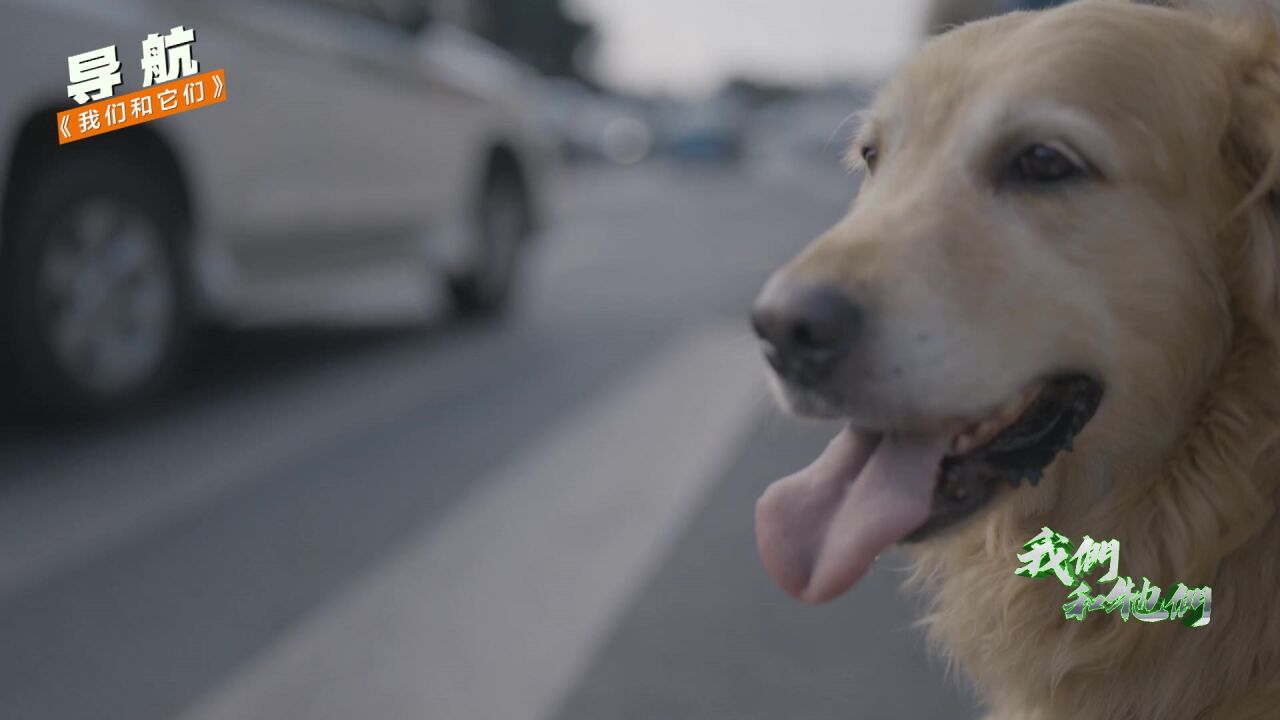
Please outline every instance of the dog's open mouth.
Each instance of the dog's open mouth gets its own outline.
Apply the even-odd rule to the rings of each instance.
[[[1061,451],[1067,450],[1097,409],[1102,397],[1102,384],[1083,374],[1056,376],[1024,390],[978,420],[935,432],[909,433],[846,428],[810,467],[771,486],[757,506],[757,539],[767,569],[781,588],[809,602],[824,602],[845,593],[864,575],[880,552],[899,542],[919,542],[969,517],[988,505],[1005,488],[1017,489],[1024,478],[1034,485]]]

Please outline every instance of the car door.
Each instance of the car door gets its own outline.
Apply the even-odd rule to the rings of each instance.
[[[490,72],[479,53],[463,53],[455,36],[460,32],[445,25],[428,22],[427,0],[322,0],[351,6],[364,21],[349,24],[352,61],[371,77],[371,85],[364,90],[377,93],[379,112],[362,116],[358,122],[374,129],[381,142],[369,146],[372,161],[386,188],[382,197],[404,211],[398,215],[406,226],[412,225],[414,240],[422,238],[422,230],[468,213],[474,190],[475,173],[491,131],[480,77]]]
[[[403,33],[381,21],[374,5],[363,0],[238,0],[203,5],[212,26],[207,33],[234,36],[234,73],[229,73],[226,113],[216,127],[224,154],[210,161],[218,170],[210,182],[224,207],[220,213],[237,265],[248,275],[294,274],[386,257],[402,250],[404,236],[421,223],[424,210],[414,174],[423,161],[412,124],[431,125],[426,109],[397,71],[399,61],[412,50]]]

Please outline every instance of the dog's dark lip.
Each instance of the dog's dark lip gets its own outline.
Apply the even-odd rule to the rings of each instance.
[[[1104,391],[1104,385],[1089,374],[1067,373],[1054,376],[1047,380],[1037,396],[1016,420],[983,446],[961,455],[945,458],[941,465],[928,520],[904,539],[903,543],[916,543],[930,538],[975,514],[995,498],[1003,483],[1017,489],[1025,477],[1034,486],[1061,452],[1070,451],[1074,440],[1092,418],[1101,402]]]

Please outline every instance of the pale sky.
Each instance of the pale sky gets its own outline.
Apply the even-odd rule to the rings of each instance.
[[[713,90],[726,77],[737,72],[805,81],[880,75],[895,65],[920,40],[925,0],[566,0],[571,10],[596,22],[603,42],[597,72],[607,81],[635,90],[669,90],[685,93]]]

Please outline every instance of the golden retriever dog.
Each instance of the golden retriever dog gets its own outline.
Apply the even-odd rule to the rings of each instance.
[[[994,718],[1183,719],[1280,717],[1280,523],[1274,518],[1280,472],[1280,37],[1270,17],[1234,19],[1141,4],[1085,0],[1050,11],[1012,14],[960,27],[931,41],[877,96],[851,154],[867,174],[848,215],[769,279],[752,313],[780,398],[796,414],[846,420],[848,425],[811,466],[772,485],[757,505],[757,536],[764,564],[779,586],[809,603],[827,602],[849,591],[885,549],[901,544],[930,598],[929,636],[973,684]],[[1015,576],[1021,547],[1045,525],[1069,538],[1119,539],[1122,575],[1212,588],[1212,623],[1195,629],[1175,621],[1146,623],[1098,612],[1079,622],[1063,618],[1068,591],[1060,582]]]

